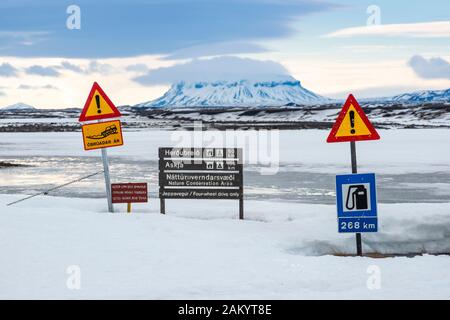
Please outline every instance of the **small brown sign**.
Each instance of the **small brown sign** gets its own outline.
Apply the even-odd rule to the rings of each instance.
[[[115,203],[139,203],[148,202],[147,183],[117,183],[115,184],[111,184],[112,202]]]

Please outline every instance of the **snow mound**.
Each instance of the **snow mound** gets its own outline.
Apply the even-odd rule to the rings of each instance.
[[[161,108],[168,107],[174,108],[179,107],[232,107],[269,106],[282,106],[291,104],[302,105],[314,105],[318,104],[329,103],[331,100],[316,94],[304,88],[299,81],[291,77],[284,77],[283,79],[259,81],[250,80],[201,82],[188,82],[182,81],[175,84],[161,97],[155,100],[139,104],[135,107]]]
[[[450,297],[450,285],[449,256],[426,256],[421,257],[378,259],[307,255],[319,255],[321,250],[339,253],[355,253],[355,236],[338,234],[335,209],[334,205],[320,205],[282,202],[246,201],[246,220],[237,220],[237,206],[226,200],[198,200],[196,205],[189,205],[185,202],[169,201],[166,216],[159,213],[158,198],[150,198],[149,204],[135,204],[132,214],[125,214],[126,205],[116,205],[116,214],[106,213],[106,199],[84,199],[40,196],[7,208],[6,203],[23,197],[18,195],[0,195],[0,205],[3,209],[0,220],[2,262],[0,266],[0,299],[266,299],[350,299],[361,298],[395,299],[416,298],[441,299]],[[449,203],[433,204],[383,204],[380,208],[380,233],[371,235],[363,234],[363,251],[369,253],[376,244],[381,252],[414,252],[435,241],[432,251],[449,252]],[[379,266],[383,273],[382,290],[367,290],[367,268],[372,265]],[[68,267],[77,266],[81,272],[81,290],[67,290]]]
[[[35,110],[36,108],[30,105],[23,103],[20,102],[18,103],[1,108],[1,110]]]

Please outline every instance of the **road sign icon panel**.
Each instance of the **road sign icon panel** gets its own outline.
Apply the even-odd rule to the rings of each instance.
[[[204,157],[206,158],[210,158],[214,157],[214,149],[205,149],[204,152]]]
[[[344,212],[351,212],[365,210],[371,210],[370,187],[370,183],[363,183],[359,184],[342,184],[342,192],[344,204],[343,209]]]
[[[223,149],[216,149],[215,152],[215,156],[218,158],[223,158],[224,154],[223,153]]]
[[[352,174],[348,175],[336,175],[336,197],[339,232],[377,232],[378,228],[377,217],[376,188],[375,174]]]

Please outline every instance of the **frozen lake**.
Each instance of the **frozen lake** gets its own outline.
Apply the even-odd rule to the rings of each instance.
[[[324,143],[328,132],[317,130],[272,132],[271,140],[264,132],[256,136],[252,132],[238,131],[229,133],[226,137],[217,132],[205,132],[201,133],[146,130],[124,133],[125,147],[109,148],[112,182],[148,182],[151,197],[157,197],[158,179],[158,164],[157,155],[158,147],[175,146],[180,140],[182,146],[189,147],[196,144],[200,134],[205,146],[222,146],[233,147],[233,137],[237,146],[244,148],[245,160],[244,173],[245,195],[247,199],[260,200],[280,200],[307,203],[333,204],[335,200],[334,175],[350,173],[350,160],[348,143],[330,144]],[[377,176],[379,203],[450,202],[450,159],[448,149],[449,131],[444,129],[410,130],[380,130],[382,141],[357,143],[359,172],[375,172]],[[62,133],[0,133],[0,161],[19,163],[26,166],[0,169],[0,193],[21,194],[33,194],[102,170],[100,151],[83,151],[80,132]],[[105,196],[103,176],[99,175],[52,192],[51,195],[96,198]],[[267,169],[269,164],[273,171],[262,173],[261,169]],[[255,137],[260,147],[255,149]]]
[[[99,175],[44,196],[39,196],[10,207],[5,205],[28,194],[44,190],[102,169],[99,150],[86,152],[82,148],[81,133],[0,133],[0,161],[19,163],[26,166],[0,169],[0,194],[2,210],[0,216],[0,250],[4,257],[0,266],[0,298],[54,298],[87,299],[105,298],[168,299],[186,298],[297,299],[335,298],[342,299],[449,299],[449,255],[443,255],[449,252],[450,217],[449,154],[448,150],[449,130],[380,130],[382,141],[357,143],[359,172],[376,172],[378,178],[379,204],[379,232],[362,235],[363,253],[395,255],[395,258],[379,259],[339,256],[355,253],[355,235],[337,233],[334,187],[335,174],[350,173],[349,143],[329,145],[325,143],[327,131],[283,131],[273,137],[268,157],[255,157],[254,152],[264,150],[264,135],[260,133],[261,142],[241,139],[250,136],[250,132],[231,132],[228,138],[244,148],[245,220],[238,220],[238,201],[214,200],[167,200],[166,215],[159,214],[159,202],[156,195],[158,181],[157,148],[178,145],[188,147],[192,132],[151,131],[124,132],[125,146],[109,149],[112,182],[148,182],[151,195],[148,203],[133,205],[133,214],[126,214],[126,205],[116,205],[114,214],[108,214],[105,199],[92,199],[105,196],[103,177]],[[82,272],[82,290],[67,290],[66,277],[68,266],[78,266]],[[380,290],[368,290],[369,267],[378,266],[383,278]],[[235,146],[230,142],[220,141],[221,133],[204,132],[205,146]],[[267,159],[271,160],[273,174],[267,175]]]

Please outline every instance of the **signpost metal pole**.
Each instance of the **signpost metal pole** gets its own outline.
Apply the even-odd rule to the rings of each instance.
[[[243,182],[243,164],[242,167],[240,171],[241,185],[241,186],[239,189],[240,193],[239,204],[239,219],[242,220],[244,219],[244,207]],[[242,155],[240,155],[240,159],[242,159]]]
[[[112,193],[110,179],[109,167],[106,148],[113,146],[118,146],[123,145],[123,139],[122,135],[121,124],[119,120],[103,122],[101,120],[121,117],[121,113],[108,97],[98,84],[97,82],[94,82],[88,97],[79,118],[79,122],[98,120],[98,124],[82,124],[83,142],[85,150],[91,150],[101,148],[101,152],[104,170],[105,183],[108,206],[108,211],[112,213],[114,210],[112,200]],[[97,143],[86,143],[86,139],[103,139],[102,141],[98,140]],[[115,139],[104,140],[110,134],[116,135]],[[120,135],[120,140],[117,136]]]
[[[103,164],[104,170],[105,184],[107,197],[108,205],[108,211],[112,213],[114,212],[113,204],[112,203],[111,186],[109,169],[109,165],[107,156],[107,152],[106,148],[102,148],[101,151]]]
[[[160,196],[160,212],[161,214],[165,214],[166,213],[165,210],[165,199]]]
[[[352,173],[355,174],[357,173],[357,167],[356,148],[356,143],[355,141],[351,141],[350,143],[351,151],[351,159]],[[356,233],[356,240],[357,254],[358,256],[362,256],[362,244],[361,233]]]
[[[239,201],[239,219],[242,220],[244,219],[244,207],[243,198],[240,198]]]

